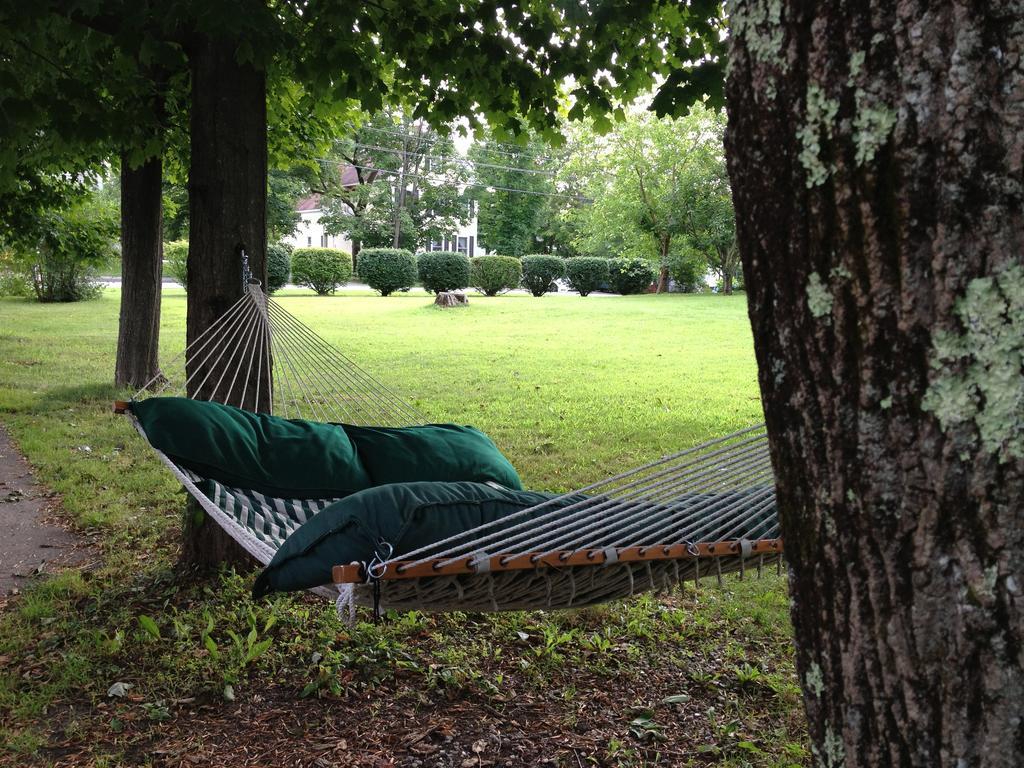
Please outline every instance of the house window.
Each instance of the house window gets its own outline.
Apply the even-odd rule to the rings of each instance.
[[[473,236],[469,236],[469,251],[468,255],[472,258],[474,255],[474,242],[475,238]]]
[[[327,234],[323,234],[321,237],[321,243],[324,248],[328,247],[328,238]]]
[[[312,245],[312,238],[313,237],[309,236],[307,238],[307,245],[308,247]]]
[[[457,252],[468,255],[469,253],[469,242],[467,237],[457,237]]]
[[[444,250],[444,242],[439,240],[430,242],[430,251],[440,251]]]

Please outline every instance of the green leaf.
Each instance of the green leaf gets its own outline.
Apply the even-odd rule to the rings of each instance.
[[[160,639],[161,637],[160,629],[156,623],[151,617],[144,615],[139,615],[137,619],[141,629],[146,633],[155,639]]]
[[[669,704],[679,704],[688,702],[690,699],[690,695],[683,693],[685,694],[678,694],[669,696],[662,699],[662,703]]]
[[[220,656],[218,647],[215,641],[208,635],[204,635],[203,640],[204,645],[213,659],[219,659]]]
[[[261,655],[273,644],[273,638],[269,638],[255,644],[248,652],[244,658],[243,662],[243,666],[246,665]]]

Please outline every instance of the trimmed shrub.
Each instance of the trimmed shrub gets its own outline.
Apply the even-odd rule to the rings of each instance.
[[[607,259],[594,257],[573,257],[565,260],[566,277],[571,288],[576,291],[582,296],[586,296],[592,292],[607,284],[609,280],[609,267]]]
[[[387,296],[396,291],[408,290],[416,281],[418,276],[416,259],[410,251],[404,249],[384,248],[362,248],[359,253],[359,277],[373,289],[378,291],[383,296]]]
[[[291,261],[291,277],[295,283],[312,289],[320,296],[333,294],[337,288],[348,282],[352,276],[352,257],[347,253],[338,249],[322,248],[300,248],[293,251]]]
[[[550,291],[552,285],[558,286],[554,281],[565,276],[565,261],[561,257],[545,254],[534,254],[524,256],[521,263],[523,275],[521,284],[535,297],[539,297]]]
[[[165,242],[163,246],[164,274],[170,277],[187,290],[187,261],[189,246],[188,240]]]
[[[655,277],[655,271],[647,261],[638,257],[623,257],[609,260],[609,282],[613,291],[623,295],[642,293],[647,291]]]
[[[487,255],[473,258],[471,262],[471,277],[470,284],[487,296],[493,296],[519,286],[522,277],[523,269],[520,260],[514,257],[495,255]]]
[[[422,252],[417,257],[419,279],[425,290],[435,293],[464,289],[470,285],[470,262],[468,257],[461,253],[444,251]]]
[[[290,244],[280,242],[267,245],[267,284],[266,289],[268,294],[272,294],[288,283],[291,269],[291,259],[293,248]]]

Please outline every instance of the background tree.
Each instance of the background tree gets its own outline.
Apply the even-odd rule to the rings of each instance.
[[[40,173],[78,173],[110,156],[122,166],[121,193],[122,322],[119,332],[115,380],[120,385],[139,387],[157,374],[157,342],[159,311],[160,237],[160,165],[169,91],[181,85],[172,75],[175,51],[156,44],[144,52],[129,40],[118,42],[77,19],[66,7],[54,14],[45,4],[28,6],[0,6],[0,76],[4,78],[5,145],[12,150],[11,162],[3,166],[0,188],[21,184],[31,190]]]
[[[323,198],[325,231],[331,234],[345,234],[353,243],[353,249],[358,254],[358,247],[399,247],[414,251],[428,246],[430,242],[452,237],[460,226],[469,220],[469,204],[463,188],[469,178],[469,165],[457,152],[448,132],[442,133],[398,110],[386,109],[372,116],[349,138],[340,141],[334,155],[339,161],[337,166],[328,167],[324,173]]]
[[[519,257],[537,251],[537,239],[544,225],[543,216],[548,198],[555,193],[554,171],[550,164],[547,145],[533,137],[524,146],[501,142],[488,134],[482,141],[476,142],[469,148],[468,157],[472,163],[474,181],[479,185],[471,193],[477,209],[479,243],[488,250],[499,254]]]
[[[715,138],[693,156],[683,208],[685,229],[684,242],[678,249],[680,259],[695,249],[700,259],[718,275],[723,293],[731,294],[741,266],[736,240],[735,216],[722,141],[725,116],[715,113],[710,125]],[[669,264],[677,263],[678,259],[670,255]]]
[[[1019,3],[809,3],[787,1],[732,4],[727,149],[763,399],[777,483],[777,496],[788,561],[799,674],[818,766],[1019,766],[1024,743],[1021,575],[1024,569],[1024,308],[1022,131],[1024,28]]]
[[[582,175],[588,180],[585,187],[593,203],[575,206],[565,213],[576,221],[578,249],[597,255],[645,257],[659,266],[658,292],[667,291],[672,254],[687,241],[716,255],[716,262],[727,268],[730,262],[717,258],[720,249],[731,248],[731,209],[721,141],[724,116],[697,105],[686,116],[676,119],[641,113],[627,115],[607,136],[594,135],[580,143],[568,171]],[[726,286],[731,291],[731,272],[726,269]]]

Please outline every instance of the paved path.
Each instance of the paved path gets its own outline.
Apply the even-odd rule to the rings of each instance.
[[[49,508],[54,502],[53,496],[35,482],[28,464],[12,444],[4,427],[0,424],[0,599],[21,588],[32,577],[47,572],[54,562],[68,563],[80,557],[74,548],[82,541],[64,529],[44,522]]]

